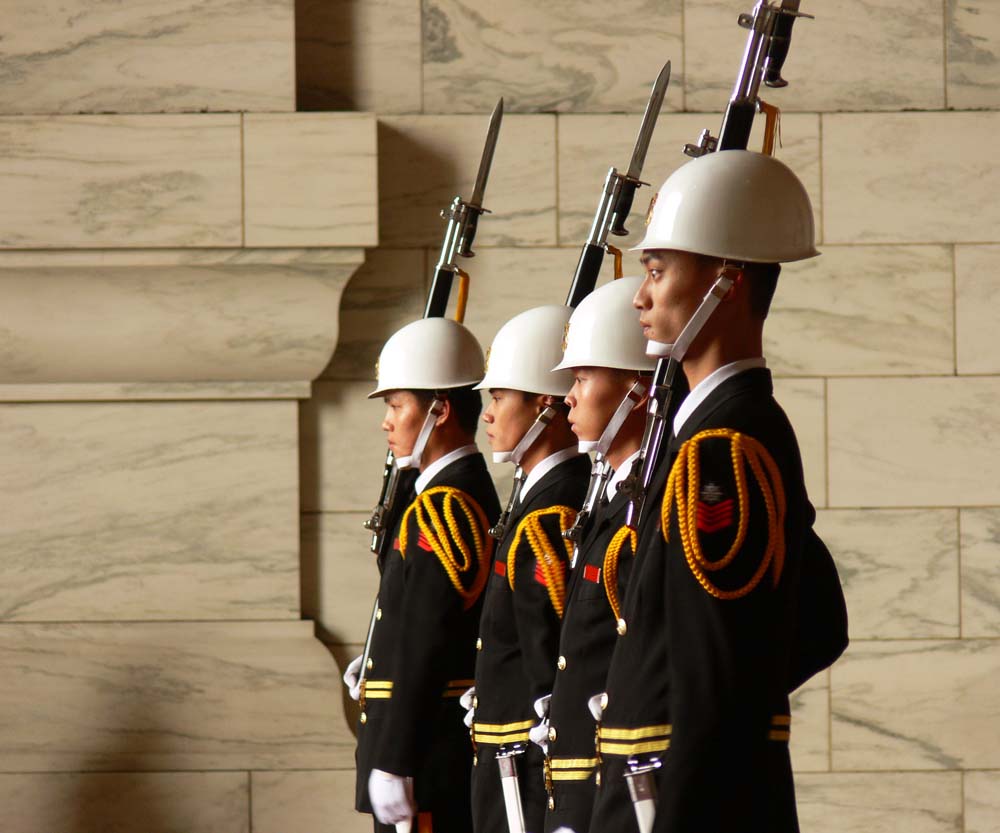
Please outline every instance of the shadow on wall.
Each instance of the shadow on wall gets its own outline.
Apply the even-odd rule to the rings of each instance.
[[[295,0],[296,58],[296,111],[358,110],[352,92],[355,87],[353,52],[347,47],[352,40],[354,17],[354,3],[331,0]]]

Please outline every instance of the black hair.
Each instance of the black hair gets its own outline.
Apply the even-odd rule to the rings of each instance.
[[[761,321],[766,319],[772,302],[781,268],[781,263],[765,263],[745,262],[741,266],[748,288],[750,309],[753,316]],[[712,270],[720,270],[725,261],[717,257],[702,255],[697,255],[701,264]]]
[[[481,392],[471,386],[453,388],[437,392],[441,396],[449,401],[452,411],[460,428],[470,435],[475,435],[478,426],[478,422],[482,409],[482,401]],[[423,406],[429,407],[435,392],[426,390],[414,390],[413,392]]]

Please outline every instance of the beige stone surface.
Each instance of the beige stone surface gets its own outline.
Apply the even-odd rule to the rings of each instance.
[[[997,821],[1000,817],[1000,771],[992,772],[966,772],[963,777],[963,784],[965,833],[988,833],[996,828]]]
[[[378,120],[380,221],[380,244],[391,248],[426,246],[439,250],[446,226],[438,213],[449,206],[456,195],[471,198],[495,99],[474,115],[387,116]],[[483,204],[494,213],[482,217],[476,242],[480,246],[539,246],[556,244],[556,146],[555,115],[505,115]],[[476,263],[472,261],[461,264],[469,271]]]
[[[802,458],[806,486],[811,502],[818,507],[826,506],[827,498],[826,430],[824,417],[826,404],[824,380],[776,378],[774,382],[774,394],[779,404],[785,411],[794,429]]]
[[[0,330],[0,384],[28,384],[244,382],[307,381],[319,375],[336,345],[339,302],[343,288],[363,257],[362,250],[263,249],[209,250],[195,252],[146,250],[54,253],[44,252],[0,252],[0,303],[6,311],[5,325]]]
[[[963,113],[927,112],[923,113],[833,114],[822,116],[825,241],[832,243],[971,243],[996,242],[1000,225],[1000,205],[994,197],[1000,185],[1000,168],[983,148],[992,148],[1000,125],[999,112]]]
[[[979,769],[1000,768],[1000,756],[995,731],[1000,714],[996,683],[1000,668],[1000,639],[967,639],[936,641],[877,641],[853,643],[831,671],[833,770],[894,770]]]
[[[989,0],[953,0],[945,5],[947,102],[949,107],[960,109],[997,109],[1000,105],[1000,85],[997,80],[1000,67],[1000,7]]]
[[[962,833],[962,786],[960,773],[865,773],[806,775],[796,777],[796,795],[800,829],[817,833]]]
[[[792,721],[790,747],[794,772],[824,772],[830,769],[830,721],[829,698],[829,671],[824,671],[812,678],[795,691],[791,697]]]
[[[0,144],[7,149],[0,161],[0,248],[115,248],[240,246],[241,242],[241,184],[239,115],[228,114],[106,116],[0,117]]]
[[[954,248],[957,371],[961,374],[1000,374],[1000,355],[996,349],[994,336],[1000,327],[1000,312],[997,308],[995,288],[1000,277],[1000,246],[960,246]]]
[[[783,73],[790,86],[778,90],[762,87],[762,98],[788,111],[809,111],[935,109],[944,106],[944,42],[942,6],[934,0],[884,0],[875,4],[866,0],[845,0],[835,3],[803,3],[801,10],[817,19],[796,21],[789,54]],[[686,101],[688,109],[723,109],[733,88],[748,33],[737,25],[738,14],[750,10],[753,4],[734,4],[728,0],[701,0],[685,3],[684,29],[686,64]],[[897,44],[901,47],[887,49],[887,44]]]
[[[423,6],[423,73],[424,107],[427,112],[475,112],[491,105],[502,94],[513,111],[642,112],[661,64],[672,57],[679,82],[682,69],[682,1],[676,0],[652,4],[643,0],[622,0],[610,15],[602,6],[579,3],[538,4],[525,0],[509,0],[501,4],[483,4],[460,0],[432,0]],[[680,83],[668,94],[669,107],[680,108]]]
[[[5,621],[162,620],[193,619],[293,619],[298,617],[298,518],[296,402],[171,402],[0,405],[0,445],[5,473],[0,490],[5,510],[0,535],[0,583],[3,587],[0,616]]]
[[[959,601],[958,512],[954,509],[934,510],[832,510],[819,512],[817,530],[835,557],[848,605],[851,639],[918,639],[959,637]]]
[[[360,110],[382,113],[420,113],[422,96],[420,0],[299,0],[295,5],[297,34],[296,47],[298,110]]]
[[[10,772],[158,771],[347,768],[353,766],[353,739],[344,724],[337,698],[342,684],[329,652],[314,637],[310,622],[174,623],[7,625],[0,630],[0,654],[5,672],[0,679],[0,713],[4,715],[0,770]]]
[[[80,402],[171,401],[308,399],[311,392],[310,382],[272,382],[248,383],[230,382],[121,383],[48,383],[0,384],[0,402]]]
[[[1000,380],[989,377],[963,378],[884,378],[830,379],[827,384],[828,408],[830,506],[839,507],[983,506],[1000,503],[1000,452],[991,439],[1000,427]]]
[[[363,113],[313,113],[271,114],[249,113],[243,116],[245,246],[374,246],[378,243],[376,122],[374,115]]]
[[[1000,637],[1000,508],[964,509],[960,511],[961,581],[961,628],[963,637]]]
[[[821,257],[784,267],[765,328],[765,352],[775,372],[785,375],[843,376],[848,375],[898,375],[950,373],[954,370],[953,278],[951,249],[943,246],[830,246],[824,247]]]
[[[75,833],[175,833],[249,833],[249,776],[243,772],[198,773],[156,772],[151,773],[45,773],[0,775],[0,804],[4,812],[3,828],[6,833],[32,833],[64,831]]]
[[[0,49],[0,62],[4,67],[4,82],[0,88],[0,113],[128,113],[198,111],[293,111],[295,103],[294,48],[294,5],[292,0],[167,0],[123,3],[65,2],[61,0],[9,0],[4,5],[5,36]]]
[[[252,772],[253,817],[252,826],[254,833],[328,833],[369,833],[372,827],[372,816],[354,811],[355,774],[353,770],[344,771],[288,772]]]

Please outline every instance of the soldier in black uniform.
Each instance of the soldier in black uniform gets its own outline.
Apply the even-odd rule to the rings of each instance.
[[[530,729],[536,721],[535,701],[551,692],[563,605],[570,546],[561,535],[573,522],[585,496],[591,461],[580,453],[566,417],[568,409],[563,400],[572,383],[571,372],[551,369],[559,360],[563,335],[571,312],[569,307],[552,305],[531,309],[507,322],[497,334],[490,349],[486,375],[479,387],[488,390],[491,398],[483,417],[496,461],[516,464],[515,483],[507,509],[493,532],[498,544],[485,594],[477,648],[474,695],[469,714],[476,753],[472,776],[473,829],[478,833],[508,833],[511,812],[517,825],[518,808],[505,802],[496,753],[511,754],[517,770],[507,788],[517,784],[525,830],[540,833],[546,808],[541,750],[528,742]]]
[[[673,344],[692,390],[676,415],[668,451],[652,485],[638,533],[637,558],[610,667],[599,736],[603,783],[595,801],[593,830],[637,830],[649,802],[632,808],[624,775],[651,766],[651,774],[637,775],[633,786],[656,785],[655,831],[798,831],[788,744],[791,729],[788,694],[811,661],[796,655],[800,611],[814,602],[801,594],[800,574],[816,542],[795,434],[773,395],[762,355],[762,328],[781,263],[815,255],[811,208],[805,190],[791,171],[772,157],[734,150],[709,154],[683,166],[660,189],[642,248],[647,276],[635,298],[646,338]]]
[[[358,733],[356,809],[376,815],[375,831],[392,831],[391,825],[419,817],[418,829],[432,829],[437,833],[467,833],[471,826],[469,799],[470,743],[457,700],[472,681],[482,591],[485,586],[493,549],[488,529],[498,519],[500,506],[484,460],[473,442],[481,408],[481,394],[472,387],[481,377],[482,352],[471,333],[457,322],[441,318],[426,318],[404,327],[386,343],[379,360],[377,389],[371,396],[384,397],[388,409],[382,426],[399,464],[421,471],[414,484],[415,496],[399,516],[389,550],[382,564],[376,611],[358,692],[361,711]]]

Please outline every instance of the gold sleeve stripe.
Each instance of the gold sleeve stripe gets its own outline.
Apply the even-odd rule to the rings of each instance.
[[[599,749],[602,755],[608,755],[629,756],[654,752],[661,752],[667,750],[671,744],[669,738],[650,741],[627,743],[606,741],[602,738]]]
[[[475,725],[477,732],[498,733],[505,733],[528,729],[535,725],[536,721],[530,720],[525,721],[515,722],[500,724],[489,724],[476,722]]]
[[[671,516],[676,507],[679,530],[685,558],[695,578],[709,594],[722,600],[731,600],[746,596],[757,586],[770,567],[774,586],[780,581],[785,555],[784,526],[786,503],[780,473],[774,460],[761,443],[754,438],[729,429],[714,429],[699,433],[683,444],[670,471],[661,509],[661,530],[665,540],[669,541]],[[700,444],[707,439],[727,439],[730,443],[730,451],[738,499],[738,527],[736,537],[726,554],[719,560],[709,561],[700,546],[697,525],[697,507],[700,491]],[[749,523],[749,499],[747,489],[747,466],[752,472],[765,502],[768,528],[766,549],[756,572],[745,585],[734,590],[721,590],[709,579],[708,574],[722,569],[731,564],[744,544]]]
[[[599,726],[599,734],[602,739],[619,740],[634,740],[662,736],[669,736],[671,732],[671,724],[657,724],[648,726],[627,729],[608,727],[603,725]]]
[[[565,604],[565,564],[572,555],[572,543],[560,536],[559,546],[565,550],[565,558],[559,557],[542,525],[542,518],[553,516],[559,517],[560,533],[571,527],[577,514],[576,510],[568,506],[556,505],[534,511],[523,518],[519,524],[508,552],[507,573],[508,583],[513,592],[515,585],[515,565],[516,553],[522,538],[526,538],[539,567],[546,579],[546,587],[554,609],[561,619]]]
[[[637,532],[624,525],[618,531],[612,539],[607,548],[603,564],[603,577],[605,592],[616,623],[620,617],[620,606],[618,594],[618,565],[621,551],[627,540],[634,554],[637,546]]]
[[[593,768],[585,770],[551,770],[550,777],[552,781],[582,781],[590,779],[594,775]]]
[[[487,532],[489,524],[482,509],[469,495],[453,487],[441,486],[428,489],[421,493],[405,512],[400,526],[400,550],[405,559],[409,517],[414,514],[419,529],[431,547],[463,602],[466,611],[476,602],[486,582],[493,543]],[[456,518],[457,509],[463,514],[471,530],[473,540],[471,549],[459,531]],[[442,495],[443,522],[432,499],[437,495]],[[461,580],[463,575],[473,577],[467,588]]]
[[[586,768],[590,769],[594,767],[598,764],[597,758],[555,758],[550,758],[549,765],[554,770],[565,769],[582,769]]]

